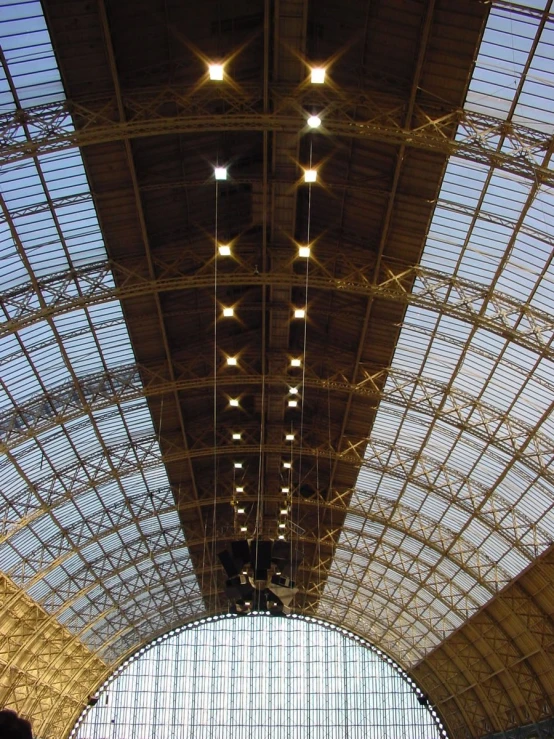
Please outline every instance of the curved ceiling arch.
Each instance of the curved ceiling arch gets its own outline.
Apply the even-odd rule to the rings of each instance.
[[[19,120],[12,114],[3,115],[3,125],[8,142],[13,135],[13,143],[5,149],[1,162],[6,164],[70,148],[147,137],[205,132],[245,131],[274,132],[297,135],[306,129],[304,110],[315,105],[323,109],[331,105],[334,115],[326,116],[324,126],[329,135],[345,138],[358,138],[430,151],[496,166],[523,177],[551,184],[554,177],[547,167],[550,140],[547,134],[512,122],[512,130],[507,131],[503,119],[474,114],[461,108],[445,115],[443,108],[423,110],[415,105],[413,129],[405,130],[402,124],[403,113],[398,99],[387,109],[384,99],[361,90],[341,90],[341,105],[326,89],[316,90],[309,86],[278,90],[273,102],[279,107],[275,113],[263,113],[264,89],[241,89],[237,95],[226,94],[227,110],[222,114],[215,114],[209,109],[215,92],[207,86],[199,87],[196,95],[185,95],[177,88],[168,86],[163,90],[126,92],[120,98],[65,101],[26,109],[27,123],[36,133],[31,140],[18,141]],[[500,152],[495,144],[498,137],[509,140],[510,147]],[[121,105],[134,114],[121,122],[118,112]],[[163,110],[173,103],[178,111],[170,116],[164,115]],[[451,133],[457,128],[461,134],[454,140]],[[370,116],[365,122],[359,119],[370,110]],[[359,112],[356,121],[350,114],[355,109]],[[220,88],[215,94],[218,100],[223,95]]]
[[[355,505],[350,508],[351,516],[362,521],[371,521],[383,527],[389,526],[400,534],[432,549],[439,558],[445,556],[444,545],[455,540],[455,532],[449,532],[435,520],[405,506],[394,506],[390,500],[374,498],[375,510],[357,509]],[[119,551],[120,544],[112,538],[115,533],[134,530],[137,524],[153,517],[151,512],[146,512],[142,518],[135,519],[129,515],[124,516],[120,527],[108,527],[101,533],[96,533],[77,542],[69,549],[62,533],[49,544],[50,550],[54,549],[51,561],[47,562],[43,570],[36,569],[34,576],[26,580],[13,571],[7,573],[24,587],[20,597],[27,591],[32,591],[42,580],[81,552],[85,555],[90,544],[101,544],[103,539],[112,539],[112,546],[97,554],[100,561],[85,558],[81,569],[83,573],[92,572],[97,561],[100,565],[102,558],[112,556]],[[475,556],[476,551],[469,541],[463,541],[460,553],[455,552],[451,555],[457,567],[462,569],[473,581],[494,593],[494,588],[480,577],[479,573],[467,565],[463,559],[471,553]],[[298,501],[301,507],[341,512],[344,508],[310,500]],[[151,547],[155,536],[165,540],[172,530],[162,526],[151,534]],[[205,537],[194,540],[189,540],[185,543],[190,547],[217,540],[222,535],[218,533],[215,539]],[[57,587],[65,592],[64,607],[71,604],[68,586],[57,577]],[[319,546],[333,551],[335,543],[331,529],[328,538],[320,541]],[[161,520],[165,513],[173,512],[176,508],[168,502],[166,509],[156,510],[157,516]],[[351,528],[347,526],[343,529],[347,534],[351,533],[354,539],[361,536],[360,527]],[[495,564],[483,554],[480,562],[490,571]],[[342,542],[340,547],[353,554],[356,550],[354,544],[349,545]],[[72,569],[70,580],[77,581],[82,577],[79,570]],[[126,547],[132,551],[134,540],[124,536]],[[311,536],[301,537],[306,543],[317,541]],[[277,496],[268,498],[269,502],[277,502],[281,499]],[[104,565],[102,578],[107,578],[109,573]],[[150,548],[148,556],[153,555],[156,550]],[[31,552],[26,555],[32,560],[35,553]],[[145,536],[138,536],[136,542],[142,541]],[[227,503],[231,501],[230,497],[220,502]],[[36,555],[42,554],[42,549],[38,548]],[[174,531],[178,531],[178,526],[174,524]],[[431,536],[436,532],[438,539]],[[210,503],[203,501],[205,507]]]
[[[351,382],[340,371],[328,377],[315,367],[308,365],[302,380],[307,387],[374,398],[376,403],[384,401],[433,418],[477,437],[508,454],[517,454],[519,463],[526,465],[544,479],[554,483],[554,474],[542,459],[549,460],[553,446],[550,438],[525,420],[479,399],[464,389],[453,387],[432,377],[396,369],[371,373],[365,369],[356,384]],[[180,364],[177,379],[168,380],[163,369],[156,370],[136,365],[125,365],[109,371],[79,378],[79,394],[71,381],[0,415],[0,433],[4,436],[3,447],[11,450],[45,432],[110,407],[137,399],[154,397],[177,392],[213,389],[216,382],[213,376],[200,375],[197,370],[200,361],[189,368]],[[219,373],[216,386],[223,388],[266,384],[287,387],[295,379],[289,374],[254,374],[243,360],[240,374]],[[521,450],[522,440],[533,435],[532,451]]]
[[[453,468],[446,468],[439,458],[435,459],[429,456],[416,456],[415,450],[404,449],[394,444],[384,444],[370,440],[368,442],[372,455],[363,459],[353,449],[338,453],[328,448],[321,449],[304,446],[302,453],[307,458],[321,455],[354,465],[359,468],[380,471],[397,478],[404,484],[412,484],[431,493],[440,490],[446,502],[459,501],[459,490],[461,486],[467,487],[468,500],[471,504],[467,511],[482,520],[483,524],[492,531],[498,528],[494,518],[482,517],[480,511],[485,500],[491,506],[497,499],[499,511],[505,510],[509,503],[502,498],[501,493],[477,480],[469,480]],[[157,439],[149,436],[131,443],[122,443],[111,448],[108,453],[104,450],[96,451],[76,463],[33,482],[35,492],[49,500],[49,512],[53,512],[68,501],[76,500],[90,488],[99,489],[109,481],[119,481],[140,471],[157,466],[163,461],[213,457],[214,449],[210,446],[186,452],[180,448],[161,455],[157,446]],[[21,509],[20,517],[4,535],[4,541],[10,540],[44,515],[42,507],[29,499],[26,490],[22,489],[20,495],[30,509],[26,515]],[[547,530],[543,533],[524,517],[514,530],[518,534],[511,539],[511,543],[522,537],[522,530],[531,529],[538,542],[546,542],[549,536]],[[262,447],[285,457],[290,454],[290,446],[279,444]],[[221,456],[232,456],[238,453],[236,445],[219,446],[216,453]],[[239,455],[258,454],[259,444],[241,446]],[[111,468],[105,468],[104,461],[106,454],[116,462],[116,472]],[[56,490],[55,484],[65,478],[70,484]],[[442,476],[440,487],[436,481],[437,473]],[[78,475],[83,470],[87,473],[83,478]],[[537,546],[532,539],[527,546]],[[518,512],[514,511],[516,525]]]
[[[136,611],[135,615],[136,621],[129,626],[124,627],[122,631],[133,630],[139,626],[147,613],[152,612],[152,605],[156,603],[157,592],[155,589],[150,592],[146,589],[130,595],[125,599],[124,604],[132,604]],[[113,626],[117,621],[110,620],[113,616],[117,616],[116,611],[117,609],[115,605],[110,611],[106,611],[93,627],[98,633],[98,639],[103,641],[102,654],[108,651],[122,634]],[[393,634],[398,638],[402,638],[402,632],[398,630],[393,623],[395,616],[393,615],[387,620],[383,615],[379,616],[375,615],[374,622],[376,627]],[[182,578],[177,574],[168,580],[167,587],[168,591],[172,592],[173,598],[172,602],[173,608],[178,601],[177,591]],[[380,602],[383,608],[389,607],[389,597],[377,592],[373,592],[375,602]],[[421,622],[421,633],[432,633],[438,642],[440,638],[438,633],[435,633],[432,624]],[[102,631],[103,621],[110,626],[105,635]],[[150,596],[153,601],[146,603],[146,611],[141,605],[143,601],[148,601]],[[330,598],[329,594],[323,593],[321,597],[324,601]],[[194,613],[192,617],[201,617],[203,613]],[[190,601],[185,598],[182,602],[190,606]],[[419,604],[423,608],[427,603],[423,601]],[[136,642],[134,648],[140,647],[140,642]],[[173,593],[173,587],[178,586]],[[397,648],[397,653],[402,653]]]
[[[56,592],[40,595],[34,592],[34,598],[47,610],[58,617],[100,584],[101,580],[107,582],[114,576],[121,576],[122,588],[125,584],[124,572],[133,568],[130,560],[119,561],[117,548],[104,550],[94,558],[84,559],[81,569],[70,567],[65,579],[56,578]],[[33,588],[58,567],[65,565],[78,555],[81,550],[85,551],[91,542],[101,544],[102,540],[121,530],[121,527],[107,530],[76,546],[48,564],[44,569],[40,570],[28,581],[22,583],[25,589],[21,591],[21,598],[25,592],[33,595]],[[169,551],[179,552],[186,549],[186,544],[176,545],[171,535],[178,530],[178,524],[172,528],[163,528],[156,536],[149,539],[150,551],[139,555],[132,561],[138,566],[142,562],[154,562]],[[393,571],[412,580],[415,576],[409,567],[400,569],[398,564],[382,559],[374,552],[373,560],[389,567]],[[335,541],[331,538],[318,544],[327,555],[332,555]],[[127,548],[132,551],[135,544],[142,542],[143,537],[139,536],[135,539],[124,538]],[[438,572],[446,579],[449,571],[441,572],[440,560],[435,566]],[[476,609],[481,604],[469,595],[468,601]],[[299,541],[312,544],[314,538],[299,536]],[[453,582],[452,587],[461,597],[464,591]],[[390,505],[390,501],[382,500],[381,506],[385,511]],[[406,509],[403,515],[417,515],[417,511]],[[313,501],[303,501],[306,505],[318,507]],[[164,546],[153,546],[157,537]],[[421,568],[416,571],[421,576],[426,567],[422,564]],[[209,572],[213,569],[212,565],[204,567],[203,572]],[[323,510],[332,510],[332,506],[321,504]],[[182,572],[187,573],[195,572],[189,562],[190,572],[185,568]],[[466,570],[466,576],[476,577],[470,570]],[[157,516],[163,516],[164,510],[157,509]],[[111,560],[116,560],[116,566],[110,569]],[[347,551],[354,554],[354,547],[347,547]],[[166,511],[173,511],[174,507],[169,504]],[[378,516],[367,520],[380,521]],[[77,587],[71,587],[71,583],[78,583]],[[126,528],[134,524],[125,523]],[[145,514],[145,520],[152,514]],[[168,540],[172,540],[170,545],[166,545]],[[275,496],[274,501],[278,502],[279,498]],[[230,499],[222,502],[231,503]],[[363,517],[362,511],[358,516]],[[439,593],[438,600],[442,599]]]
[[[491,294],[485,285],[461,278],[416,266],[385,266],[386,278],[376,284],[372,279],[373,267],[368,271],[367,264],[352,265],[343,277],[333,277],[334,268],[327,270],[323,262],[321,275],[314,268],[309,283],[316,289],[336,291],[340,294],[351,294],[416,306],[449,316],[499,335],[548,359],[554,358],[552,343],[554,320],[545,312],[498,291]],[[0,326],[0,336],[6,336],[29,327],[46,318],[54,318],[81,308],[95,306],[115,301],[194,289],[209,289],[213,287],[213,272],[207,272],[203,265],[198,275],[176,274],[153,279],[136,270],[132,263],[128,266],[112,262],[101,262],[38,281],[45,304],[37,309],[32,303],[36,288],[30,283],[6,293],[3,304],[8,317]],[[255,264],[242,263],[233,271],[218,275],[218,286],[304,286],[306,276],[292,271],[260,273]],[[485,301],[491,307],[487,313],[480,312]]]
[[[29,556],[28,591],[52,608],[74,573],[83,584],[62,609],[106,629],[94,607],[119,619],[114,601],[88,581],[87,565],[105,573],[93,547],[113,549],[119,536],[154,577],[147,547],[115,504],[111,524],[98,509],[115,492],[164,490],[156,501],[158,518],[137,507],[134,519],[151,539],[160,579],[177,588],[180,575],[164,563],[164,515],[173,512],[171,531],[184,533],[172,551],[184,562],[188,542],[193,571],[208,529],[211,467],[224,469],[219,484],[232,490],[228,414],[211,441],[204,430],[211,381],[186,377],[178,365],[212,337],[206,304],[219,297],[241,300],[240,326],[217,325],[222,347],[259,332],[259,355],[246,375],[244,454],[262,459],[264,490],[282,476],[283,430],[290,421],[279,405],[286,376],[273,367],[274,358],[303,344],[288,309],[304,293],[304,265],[290,257],[306,230],[308,187],[297,186],[310,141],[326,187],[314,186],[309,234],[321,234],[310,261],[308,348],[320,363],[343,350],[344,376],[306,366],[305,468],[333,493],[324,506],[315,498],[299,506],[309,555],[323,538],[329,579],[314,584],[303,567],[298,607],[316,612],[319,603],[341,620],[358,621],[385,645],[405,649],[408,663],[433,657],[455,616],[439,621],[446,605],[465,622],[486,600],[494,611],[501,589],[549,545],[552,514],[551,423],[547,417],[554,328],[546,287],[552,237],[538,210],[547,185],[553,184],[550,135],[522,105],[530,100],[524,77],[537,81],[536,59],[551,58],[540,45],[550,12],[446,0],[413,5],[402,17],[402,34],[369,3],[365,28],[359,2],[351,5],[362,40],[354,48],[325,3],[305,3],[305,18],[293,28],[272,14],[287,3],[266,3],[265,34],[243,48],[229,73],[238,86],[205,84],[193,95],[184,94],[195,60],[174,77],[174,42],[148,45],[185,6],[166,2],[165,15],[142,30],[140,4],[133,9],[133,40],[128,39],[127,3],[103,0],[98,7],[59,13],[61,0],[42,0],[50,14],[55,53],[66,88],[37,108],[9,55],[4,65],[15,105],[2,122],[7,144],[2,152],[40,192],[21,199],[9,185],[2,217],[26,263],[8,275],[0,335],[5,340],[8,400],[25,418],[7,417],[6,458],[15,470],[14,504],[3,517],[8,546],[20,543]],[[471,669],[448,660],[467,694],[440,683],[463,714],[454,738],[504,730],[526,717],[519,703],[528,697],[518,672],[491,674],[504,657],[492,638],[470,654]],[[483,58],[476,55],[486,14],[501,21],[496,33],[510,45],[505,26],[529,25],[517,37],[530,42],[525,70],[509,78],[483,38],[485,75],[507,76],[495,89],[514,90],[513,99],[492,108],[502,95],[480,91]],[[160,376],[140,392],[143,369],[131,391],[110,387],[89,401],[79,379],[93,380],[94,370],[124,363],[113,348],[127,329],[138,363],[160,367]],[[305,69],[287,56],[299,38],[307,61],[314,55],[313,30],[321,20],[334,28],[332,43],[344,50],[330,72],[331,86],[304,85]],[[237,240],[237,263],[218,261],[218,287],[214,288],[212,187],[203,187],[215,149],[224,155],[237,179],[220,187],[219,233]],[[138,608],[126,601],[133,627],[123,623],[109,656],[156,631],[179,616],[167,604],[162,617],[146,609],[166,585],[147,582]],[[102,227],[82,225],[95,208],[80,179],[72,194],[59,189],[56,170],[72,165],[80,144]],[[104,310],[122,300],[126,321],[111,339],[97,336]],[[319,102],[324,109],[322,135],[306,132],[303,106]],[[326,393],[338,441],[327,442],[318,427]],[[78,324],[88,320],[99,350],[93,361],[82,360],[88,343]],[[48,398],[51,384],[72,374],[77,397],[63,394]],[[69,26],[99,34],[86,53],[77,47]],[[142,43],[147,78],[136,74],[132,46]],[[428,639],[415,621],[426,621],[424,600],[434,593]],[[51,727],[63,719],[29,696],[29,711],[48,711]],[[266,526],[276,526],[279,502],[269,495]],[[57,346],[64,357],[47,362],[39,347]],[[364,70],[387,56],[379,82]],[[18,355],[28,362],[30,380],[18,381]],[[254,419],[267,422],[267,438],[256,438]],[[70,517],[92,513],[90,530]],[[202,582],[190,608],[204,606]],[[536,665],[525,645],[516,658]],[[335,53],[322,33],[316,48]],[[106,567],[128,573],[114,555]],[[520,646],[518,624],[510,622],[510,635]],[[72,450],[86,462],[80,471],[73,463]],[[48,586],[59,591],[51,600],[42,600]],[[115,594],[123,593],[116,581],[105,579]],[[9,607],[22,608],[27,599],[18,596]],[[204,138],[181,135],[201,128]],[[240,11],[228,0],[230,19]],[[35,387],[45,386],[44,404]]]

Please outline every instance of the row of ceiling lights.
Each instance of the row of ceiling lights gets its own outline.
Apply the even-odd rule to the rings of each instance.
[[[223,81],[225,76],[224,64],[208,64],[209,79],[213,81]],[[280,507],[280,518],[278,524],[278,538],[282,540],[285,538],[286,521],[289,511],[289,504]],[[318,66],[310,69],[310,79],[313,84],[321,84],[325,83],[326,69]],[[310,184],[317,182],[317,169],[310,168],[304,170],[304,182]],[[227,167],[218,166],[214,168],[214,176],[216,181],[225,181],[228,175]],[[218,254],[223,257],[232,256],[232,245],[220,243],[218,247]],[[308,259],[311,255],[311,245],[298,245],[298,257]],[[307,119],[308,126],[313,129],[319,128],[322,119],[317,115],[309,115]],[[222,311],[223,317],[234,317],[235,313],[234,308],[230,306],[223,306]],[[304,308],[295,308],[292,315],[297,319],[303,319],[307,316]],[[236,513],[241,516],[247,512],[235,497],[234,504]],[[227,356],[227,362],[228,366],[237,366],[238,362],[237,357]],[[228,404],[232,407],[240,407],[240,399],[231,397]],[[290,367],[300,367],[302,361],[298,358],[291,358]],[[243,438],[241,432],[234,431],[231,436],[234,441],[239,441]],[[294,408],[298,406],[298,401],[294,398],[289,398],[287,406]],[[285,495],[290,496],[290,484],[281,487],[281,492]],[[284,435],[286,441],[293,442],[295,438],[294,433],[288,433]],[[290,395],[298,395],[298,387],[290,386],[289,391]],[[292,463],[284,460],[283,467],[291,473]],[[235,496],[244,492],[244,486],[235,486]],[[242,462],[235,461],[234,466],[235,470],[243,468]],[[241,533],[247,533],[248,529],[244,524],[239,526]]]
[[[318,176],[318,170],[311,167],[303,170],[304,173],[303,178],[305,183],[312,184],[317,182]],[[216,181],[226,181],[228,176],[228,168],[223,166],[214,166],[214,177]],[[312,120],[313,116],[312,118],[307,120]]]
[[[221,63],[210,63],[208,66],[208,76],[211,81],[223,81],[225,77],[225,65]],[[326,69],[323,67],[310,67],[310,80],[312,84],[324,84],[326,79]]]
[[[232,245],[229,243],[218,243],[218,254],[223,257],[232,256]],[[300,258],[307,259],[311,257],[311,245],[298,245],[298,257]],[[233,306],[222,306],[222,317],[235,317],[235,310]],[[302,319],[306,317],[306,312],[304,308],[293,308],[293,317],[296,319]],[[291,362],[291,366],[300,366],[300,360],[293,360]],[[230,357],[228,360],[228,364],[236,364]],[[298,365],[294,363],[298,361]]]
[[[213,81],[223,81],[225,76],[224,65],[214,63],[208,65],[208,69],[209,79]],[[314,67],[310,69],[310,80],[312,84],[324,84],[326,76],[326,70],[322,67]],[[317,182],[318,173],[316,169],[310,167],[304,170],[304,182],[311,184]],[[322,122],[318,114],[309,114],[307,118],[307,125],[312,129],[316,129],[320,127]],[[227,167],[217,166],[214,169],[214,175],[216,180],[223,181],[227,179]]]
[[[279,509],[278,532],[278,539],[285,540],[285,535],[286,523],[292,502],[290,496],[291,492],[290,477],[292,473],[292,462],[288,461],[283,461],[283,467],[287,472],[289,476],[289,481],[287,485],[281,486],[281,493],[286,496],[285,502],[280,505]],[[233,504],[235,512],[238,516],[242,516],[246,514],[246,510],[243,504],[239,502],[238,496],[244,493],[244,485],[234,485],[234,491]],[[243,461],[235,461],[233,464],[235,470],[239,470],[243,469]],[[248,528],[243,522],[239,526],[239,531],[244,534],[248,533]],[[285,436],[286,441],[294,441],[295,437],[295,433],[287,433]],[[233,439],[237,440],[241,440],[241,433],[233,432]]]
[[[218,254],[223,257],[232,256],[232,243],[218,243]],[[311,245],[298,245],[298,252],[297,256],[300,258],[310,258],[311,254]]]
[[[235,317],[235,310],[233,306],[222,306],[222,316],[226,318]],[[302,319],[306,317],[306,312],[304,308],[294,308],[293,313],[293,317],[296,319]]]

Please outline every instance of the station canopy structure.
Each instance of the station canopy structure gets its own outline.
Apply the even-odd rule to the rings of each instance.
[[[3,1],[0,16],[0,282],[0,702],[29,716],[40,739],[65,737],[99,685],[130,655],[169,629],[234,608],[218,554],[242,540],[289,543],[288,573],[297,588],[291,610],[351,629],[406,668],[439,712],[451,738],[516,736],[516,727],[529,726],[541,737],[554,725],[554,456],[553,277],[554,20],[550,0],[319,0],[167,0]]]

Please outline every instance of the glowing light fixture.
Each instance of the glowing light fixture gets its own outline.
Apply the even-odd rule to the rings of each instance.
[[[286,524],[284,523],[280,523],[279,525],[279,529],[284,529],[286,528]]]
[[[295,437],[294,434],[290,433],[292,434],[286,434],[285,439],[288,441],[293,441]]]
[[[301,365],[301,359],[299,358],[292,358],[290,361],[290,365],[293,367],[300,367]]]
[[[244,491],[244,487],[236,487],[236,492],[239,493],[243,493]]]
[[[233,407],[238,407],[239,405],[239,399],[235,398],[231,398],[230,400],[229,398],[229,405]]]
[[[288,402],[288,406],[291,408],[296,408],[298,405],[298,401],[296,400],[289,400]]]
[[[224,68],[222,64],[213,63],[208,65],[209,78],[213,81],[222,81],[224,76]]]
[[[309,127],[312,128],[318,128],[321,124],[321,120],[318,115],[313,115],[308,118],[307,122]]]
[[[285,508],[280,510],[281,515],[288,515],[288,509]]]
[[[233,317],[234,315],[234,308],[230,307],[224,307],[223,310],[223,316],[226,317]]]
[[[237,508],[237,513],[239,514],[243,514],[245,513],[245,509],[243,508]]]
[[[290,462],[284,462],[283,465],[285,469],[290,469],[292,465],[291,464]]]
[[[285,538],[285,536],[281,534],[279,536],[278,534],[278,539],[280,540],[284,540]]]
[[[281,490],[282,493],[288,493],[290,492],[290,488],[288,487],[282,487]]]
[[[311,84],[324,84],[325,82],[326,72],[325,68],[319,67],[312,67],[311,70]]]
[[[309,258],[311,254],[311,248],[308,244],[307,246],[300,246],[298,252],[298,256],[302,258]]]
[[[295,310],[294,308],[294,318],[298,318],[299,319],[304,318],[306,314],[305,310],[300,308],[296,308]]]
[[[229,356],[227,358],[227,364],[231,366],[236,366],[237,364],[237,357],[233,357]]]
[[[241,433],[239,432],[234,432],[236,433],[232,433],[232,439],[235,440],[241,440]]]
[[[306,169],[308,170],[304,170],[304,182],[307,183],[315,183],[317,180],[317,170],[313,169]]]
[[[214,169],[214,173],[215,179],[219,181],[223,181],[227,179],[227,168],[225,167],[215,167]]]
[[[242,532],[246,532],[247,531],[247,527],[244,526],[240,528],[241,533]]]
[[[237,469],[242,469],[242,462],[235,462],[234,464],[234,468]]]
[[[297,392],[299,392],[297,387],[290,387],[289,390],[290,394],[294,395],[299,393]]]
[[[220,256],[231,256],[231,246],[228,244],[218,244],[218,252]]]

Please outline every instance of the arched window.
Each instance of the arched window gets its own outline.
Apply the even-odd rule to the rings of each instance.
[[[198,625],[170,633],[139,652],[122,666],[99,691],[96,703],[83,713],[73,732],[75,739],[261,739],[303,739],[307,737],[333,739],[443,739],[447,734],[425,697],[398,665],[355,635],[317,620],[255,614],[250,616],[207,619]]]

